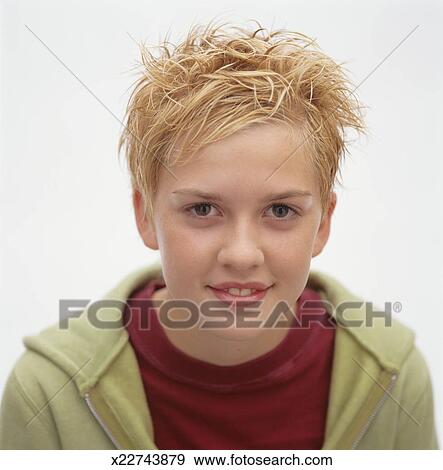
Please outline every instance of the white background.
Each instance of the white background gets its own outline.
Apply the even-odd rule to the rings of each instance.
[[[441,2],[374,1],[370,2],[293,0],[208,2],[195,0],[159,2],[145,1],[11,1],[1,3],[1,273],[0,312],[1,320],[0,392],[16,359],[23,352],[22,338],[58,321],[59,298],[92,298],[106,292],[127,273],[158,258],[158,253],[145,249],[136,230],[131,205],[129,181],[122,156],[118,162],[117,142],[124,110],[135,75],[130,70],[140,55],[133,38],[155,44],[170,30],[170,41],[181,39],[192,22],[205,22],[215,16],[249,26],[252,18],[269,28],[289,28],[316,38],[321,48],[339,62],[345,61],[355,85],[372,73],[357,91],[366,106],[369,138],[360,139],[351,149],[351,155],[343,169],[344,189],[338,188],[338,203],[329,244],[311,266],[331,274],[355,293],[383,307],[385,302],[400,301],[404,309],[396,316],[416,332],[416,340],[431,369],[440,444],[443,424],[442,318],[443,314],[442,152],[441,147],[443,73],[443,43],[439,31],[443,18]],[[102,101],[103,105],[63,67],[30,30]],[[418,24],[418,28],[394,50]]]

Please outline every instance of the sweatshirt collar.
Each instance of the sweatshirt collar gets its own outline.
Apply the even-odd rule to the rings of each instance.
[[[26,347],[40,352],[65,370],[75,382],[81,393],[94,386],[110,365],[121,352],[128,342],[128,333],[121,323],[126,301],[134,290],[140,287],[149,280],[155,278],[163,279],[161,264],[157,262],[132,272],[101,298],[102,302],[98,314],[94,302],[90,303],[79,317],[69,319],[69,328],[61,331],[58,324],[44,330],[36,336],[26,336],[23,341]],[[397,372],[413,345],[414,335],[411,330],[393,319],[392,326],[385,328],[386,319],[381,317],[374,318],[372,327],[365,327],[363,322],[367,316],[363,300],[353,294],[339,282],[323,272],[310,271],[307,286],[319,292],[322,299],[326,301],[326,309],[349,338],[356,342],[379,363],[380,367],[391,372]],[[107,328],[95,328],[89,319],[98,317],[107,324]],[[363,326],[358,327],[343,326],[343,319],[360,322]],[[354,305],[342,314],[337,306],[343,305],[343,302],[354,302]]]

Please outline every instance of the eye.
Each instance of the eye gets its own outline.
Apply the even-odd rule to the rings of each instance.
[[[203,202],[201,203],[197,203],[185,209],[186,212],[191,214],[193,217],[202,218],[207,218],[210,214],[210,208],[215,207],[212,203]],[[280,209],[276,212],[277,216],[275,218],[279,220],[289,220],[292,216],[287,217],[288,210],[292,212],[294,217],[299,215],[298,211],[283,203],[273,204],[270,209],[276,208]]]
[[[299,212],[287,205],[282,203],[277,203],[279,204],[273,204],[269,209],[278,208],[280,209],[276,212],[278,215],[275,219],[282,220],[289,220],[292,216],[286,217],[285,216],[286,212],[287,214],[287,210],[292,211],[294,217],[299,215]]]
[[[191,214],[192,216],[200,218],[207,218],[208,214],[208,210],[207,208],[214,207],[212,204],[208,203],[197,203],[185,209],[185,211]],[[205,210],[199,210],[202,208],[206,208],[207,209]],[[196,211],[197,215],[192,211]]]

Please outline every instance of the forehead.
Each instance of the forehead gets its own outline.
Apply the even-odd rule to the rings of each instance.
[[[163,168],[159,183],[159,189],[172,193],[178,189],[191,186],[212,193],[216,192],[226,196],[257,195],[288,189],[295,189],[315,194],[318,190],[317,180],[313,166],[308,154],[308,150],[301,132],[295,128],[292,134],[284,124],[259,124],[240,131],[228,137],[204,147],[185,163],[170,167],[177,179],[173,178]]]

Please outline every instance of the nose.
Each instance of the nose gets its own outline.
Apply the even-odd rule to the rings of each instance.
[[[264,255],[259,242],[257,232],[247,220],[238,224],[226,235],[221,248],[218,253],[218,261],[220,265],[238,270],[247,270],[263,264],[264,260]]]

